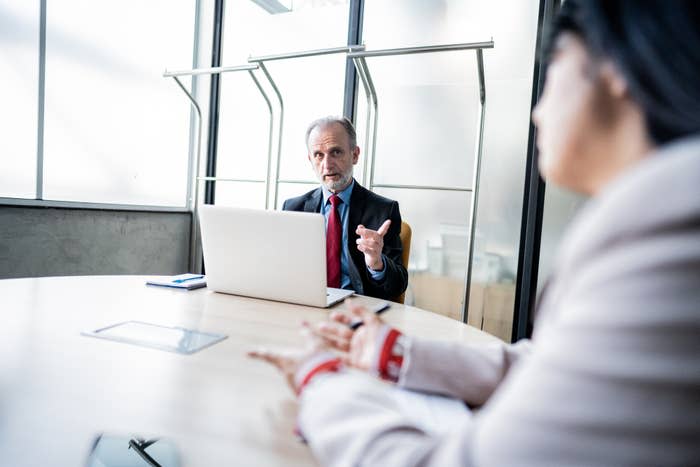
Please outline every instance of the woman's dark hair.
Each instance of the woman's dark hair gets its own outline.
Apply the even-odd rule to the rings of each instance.
[[[565,0],[554,23],[550,36],[550,45],[561,32],[572,32],[582,39],[591,57],[611,60],[627,80],[632,99],[642,108],[649,133],[655,143],[660,144],[688,135],[700,132],[700,1],[694,0]]]

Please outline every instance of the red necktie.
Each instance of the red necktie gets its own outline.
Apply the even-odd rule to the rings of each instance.
[[[340,218],[338,211],[338,205],[343,202],[335,193],[328,198],[332,206],[328,220],[326,236],[326,247],[327,287],[340,288],[341,268],[342,234],[342,228]]]

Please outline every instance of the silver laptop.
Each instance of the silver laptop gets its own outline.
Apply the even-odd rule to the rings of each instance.
[[[325,221],[321,214],[283,211],[271,211],[208,205],[199,207],[199,213],[207,286],[214,291],[257,298],[321,307],[328,307],[353,294],[353,291],[326,287]]]

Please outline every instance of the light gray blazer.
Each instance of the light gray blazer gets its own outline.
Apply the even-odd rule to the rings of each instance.
[[[438,436],[423,429],[393,403],[390,392],[357,372],[321,375],[302,394],[299,424],[322,465],[433,466],[700,466],[700,136],[668,145],[618,178],[584,208],[563,241],[553,275],[540,302],[532,341],[514,345],[470,346],[413,339],[400,383],[407,388],[449,394],[483,408],[447,435]]]

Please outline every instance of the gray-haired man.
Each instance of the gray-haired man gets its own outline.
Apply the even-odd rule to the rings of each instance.
[[[398,203],[371,192],[360,185],[353,179],[353,168],[359,159],[360,150],[356,142],[356,132],[351,122],[343,117],[325,117],[312,122],[306,133],[308,158],[321,184],[318,188],[298,197],[286,200],[282,207],[286,210],[323,213],[326,219],[327,237],[327,269],[329,286],[352,289],[360,294],[387,299],[394,299],[406,290],[409,276],[402,261],[402,247],[400,239],[401,218]]]

